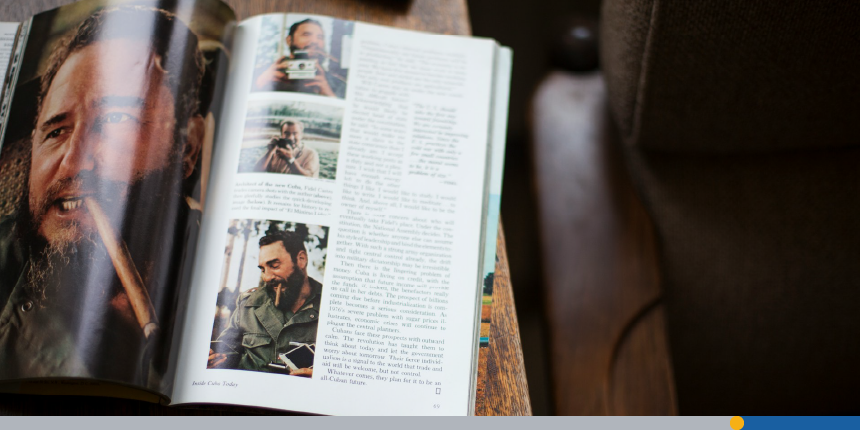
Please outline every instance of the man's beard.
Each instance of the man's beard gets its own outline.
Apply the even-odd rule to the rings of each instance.
[[[128,201],[134,195],[136,184],[142,183],[145,178],[134,179],[130,184],[121,182],[101,179],[93,172],[85,171],[72,178],[66,178],[55,181],[46,190],[40,201],[36,202],[29,202],[30,224],[36,233],[53,248],[52,253],[62,251],[80,241],[91,240],[94,232],[90,231],[77,220],[65,221],[58,228],[51,231],[51,237],[45,237],[41,230],[47,214],[57,203],[59,197],[65,193],[72,194],[93,193],[93,197],[107,214],[109,219],[115,220],[122,216],[126,205],[131,205]],[[80,203],[83,207],[78,210],[89,210],[84,203]]]
[[[22,224],[21,237],[30,248],[27,289],[31,298],[39,303],[54,297],[69,304],[97,296],[108,300],[115,295],[118,286],[115,270],[97,231],[76,221],[65,222],[49,239],[38,233],[45,216],[58,196],[67,190],[88,190],[96,192],[95,197],[121,238],[126,238],[128,247],[134,256],[136,249],[146,264],[152,256],[152,249],[163,247],[162,239],[165,235],[172,236],[174,223],[166,221],[177,215],[177,204],[181,204],[182,166],[180,161],[167,168],[150,173],[129,183],[101,179],[90,173],[57,181],[49,186],[43,199],[24,212],[28,215]],[[144,268],[138,263],[138,270]]]
[[[288,276],[286,280],[278,278],[272,279],[266,283],[266,288],[270,289],[276,297],[278,293],[276,287],[281,286],[281,296],[279,300],[276,300],[278,308],[282,310],[291,310],[300,296],[302,288],[304,284],[305,278],[302,272],[296,267],[292,273]]]
[[[26,288],[30,298],[42,305],[49,296],[53,298],[58,297],[58,292],[75,293],[61,288],[62,284],[86,282],[91,285],[100,284],[101,290],[113,280],[112,264],[101,241],[94,232],[88,232],[81,234],[75,231],[68,236],[76,235],[77,239],[73,241],[65,241],[50,243],[44,243],[42,251],[30,255]],[[85,294],[90,290],[89,285],[81,285],[80,290]],[[73,306],[68,300],[61,300]],[[103,296],[103,290],[98,293]],[[73,226],[76,230],[80,226]]]

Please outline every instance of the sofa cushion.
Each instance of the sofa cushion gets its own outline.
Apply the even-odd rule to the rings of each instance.
[[[627,154],[632,176],[654,221],[659,244],[663,288],[667,307],[668,329],[680,414],[711,415],[857,414],[860,410],[856,393],[860,382],[860,341],[860,168],[860,148],[772,154],[716,155],[665,153],[628,148]]]
[[[670,151],[749,152],[806,148],[846,147],[860,145],[860,53],[860,2],[833,0],[762,2],[735,0],[662,1],[658,0],[605,0],[601,25],[601,58],[612,109],[627,144],[649,149]]]

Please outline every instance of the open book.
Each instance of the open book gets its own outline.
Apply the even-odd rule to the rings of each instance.
[[[0,391],[25,393],[104,395],[180,404],[235,404],[323,414],[470,414],[474,408],[483,297],[494,267],[511,61],[511,52],[491,40],[426,34],[312,15],[286,13],[259,16],[237,23],[232,9],[216,0],[145,2],[86,0],[37,15],[20,25],[3,91],[0,181]]]

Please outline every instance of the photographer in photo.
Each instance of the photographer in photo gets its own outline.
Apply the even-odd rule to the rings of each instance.
[[[266,69],[257,72],[254,82],[254,89],[258,91],[288,91],[310,93],[331,97],[344,98],[345,92],[345,78],[334,74],[323,67],[327,60],[337,62],[326,50],[326,42],[325,31],[321,23],[314,19],[309,18],[295,23],[290,27],[288,36],[284,39],[290,55],[280,57]]]
[[[303,141],[304,123],[294,120],[287,120],[282,122],[279,128],[281,132],[279,136],[273,137],[267,147],[267,151],[257,164],[256,171],[274,173],[294,174],[309,177],[318,178],[320,169],[320,156],[314,149],[305,146]]]

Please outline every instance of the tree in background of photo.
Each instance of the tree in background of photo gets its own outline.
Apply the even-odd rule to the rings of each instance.
[[[263,288],[265,284],[258,274],[256,283],[251,283],[247,280],[252,277],[246,271],[257,270],[258,241],[260,237],[279,231],[290,231],[299,235],[304,243],[308,254],[309,265],[308,269],[310,276],[322,282],[324,276],[328,242],[328,227],[297,223],[286,221],[245,219],[247,220],[232,220],[228,229],[228,237],[220,286],[216,303],[215,321],[213,325],[213,340],[221,333],[230,316],[235,311],[240,294],[252,288]],[[232,271],[234,252],[238,252],[238,261],[236,273]]]

